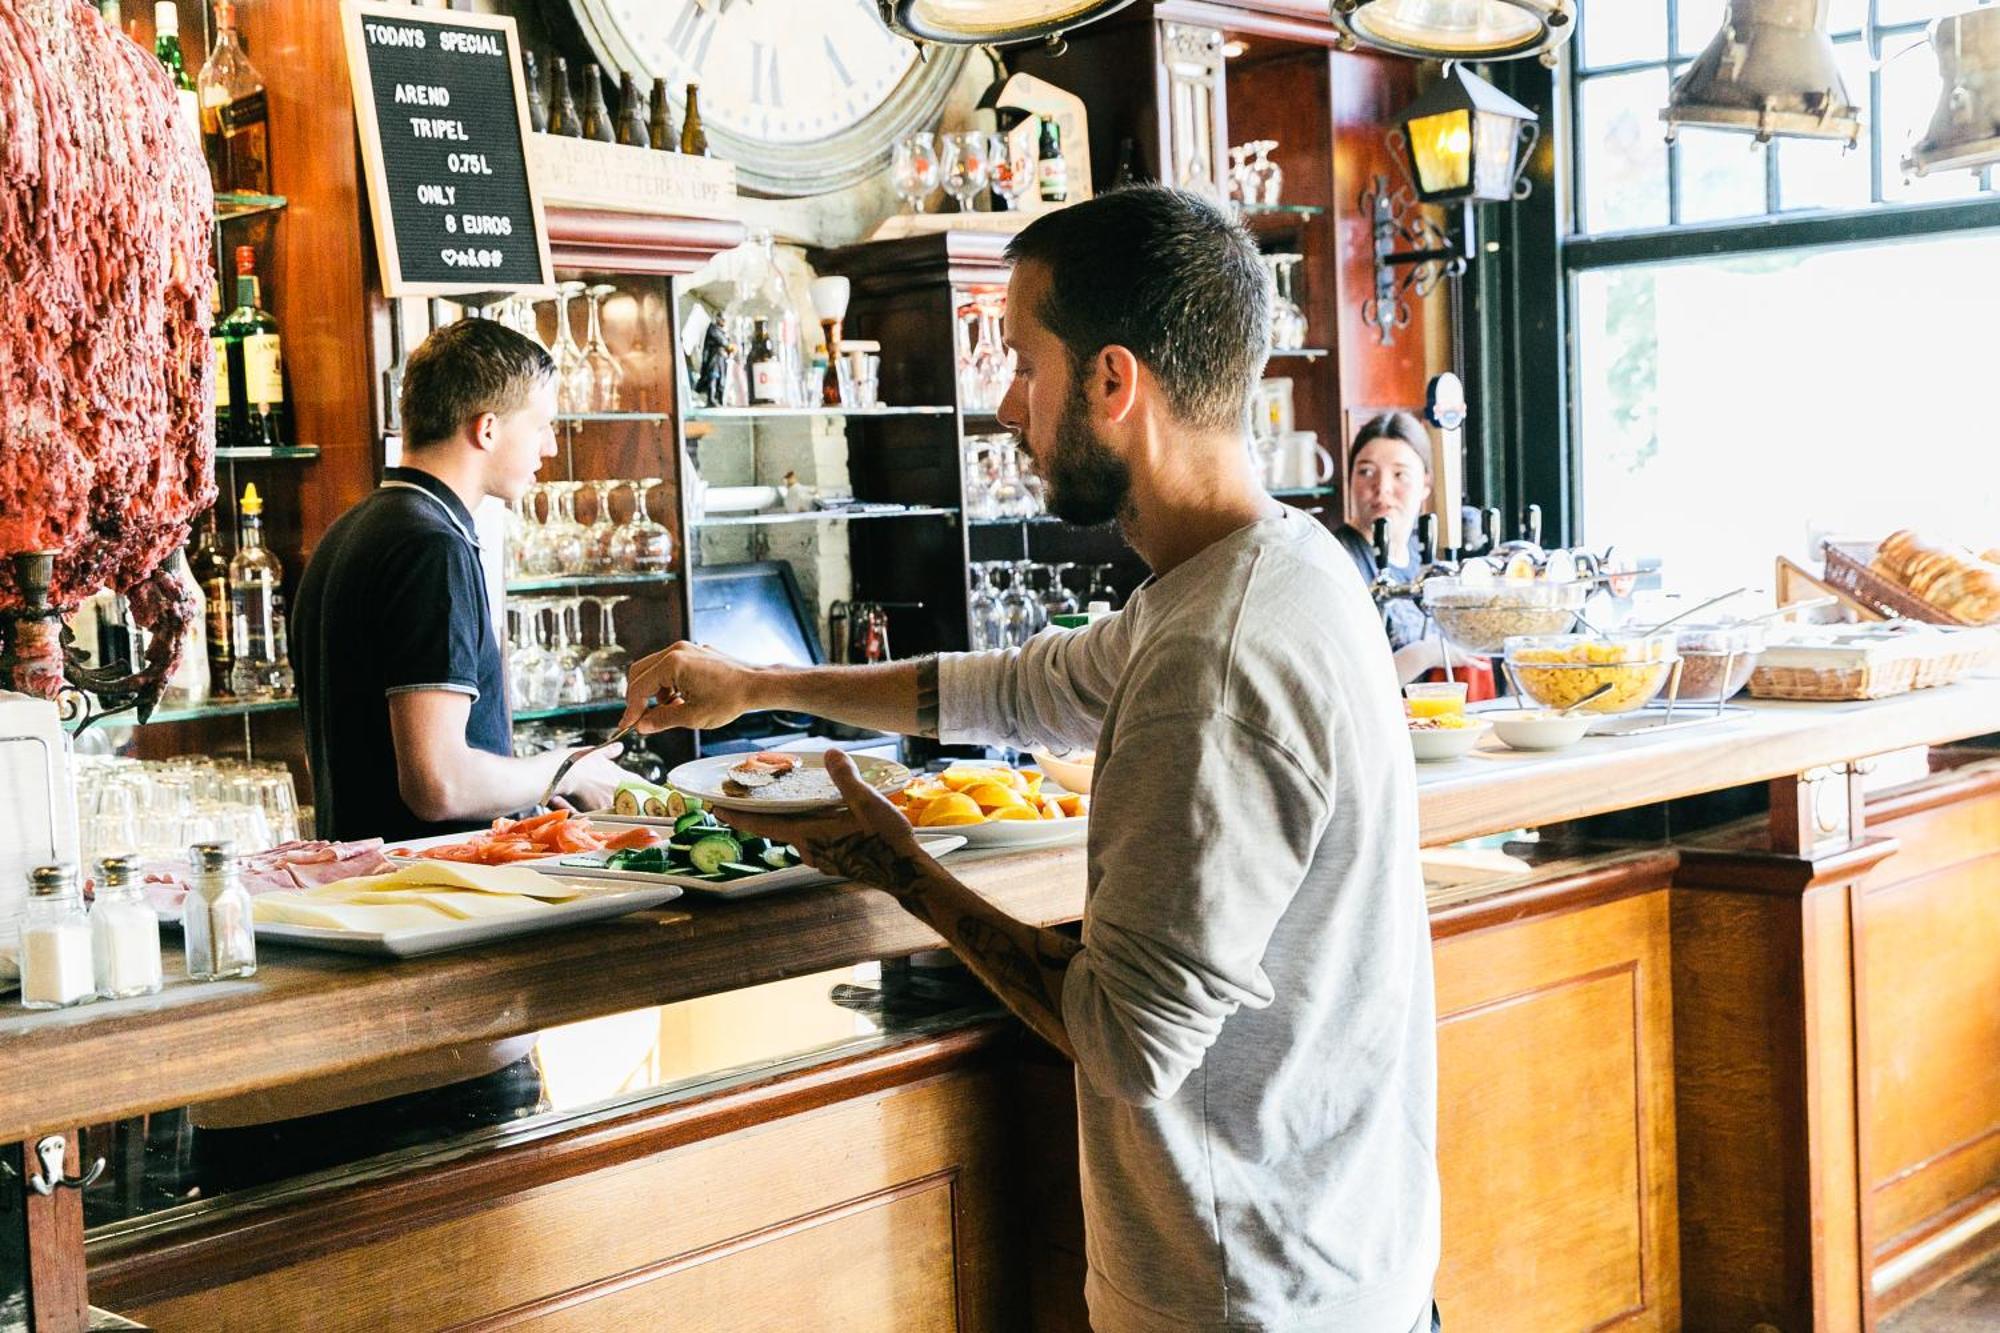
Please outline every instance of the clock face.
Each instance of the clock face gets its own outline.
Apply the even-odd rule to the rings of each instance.
[[[687,83],[699,82],[701,114],[713,153],[736,162],[744,185],[761,192],[790,195],[825,192],[880,169],[897,135],[932,125],[965,54],[940,51],[921,61],[914,46],[883,27],[875,0],[570,0],[574,15],[601,63],[614,70],[630,70],[644,82],[664,77],[678,104]]]

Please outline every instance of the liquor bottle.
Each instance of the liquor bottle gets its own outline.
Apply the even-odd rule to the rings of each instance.
[[[650,117],[648,132],[650,146],[656,150],[668,152],[679,152],[679,138],[674,129],[665,79],[656,77],[653,82]]]
[[[681,138],[681,151],[685,154],[704,157],[709,155],[709,147],[698,104],[699,83],[690,81],[686,86],[685,110]]]
[[[1068,194],[1068,173],[1061,147],[1059,127],[1053,117],[1043,116],[1041,124],[1038,148],[1037,178],[1040,197],[1044,202],[1055,203],[1066,202]]]
[[[584,74],[585,94],[582,122],[582,137],[604,143],[615,143],[617,139],[616,127],[604,99],[602,74],[599,66],[594,62],[586,65]]]
[[[621,74],[620,94],[616,120],[616,140],[620,145],[644,147],[649,144],[646,103],[632,75],[626,72]]]
[[[205,702],[212,692],[212,681],[206,645],[207,635],[204,621],[194,620],[183,627],[179,654],[172,672],[165,683],[162,699],[174,706],[192,706]],[[184,595],[199,600],[201,595],[184,549],[176,548],[169,557],[166,566],[169,579],[183,590]]]
[[[254,483],[247,484],[239,504],[240,525],[238,550],[229,565],[229,592],[233,635],[232,646],[231,689],[237,697],[248,700],[290,697],[294,680],[288,658],[281,587],[283,572],[279,559],[264,547],[261,516],[262,502]]]
[[[215,0],[216,42],[197,79],[204,144],[216,192],[270,194],[268,106],[265,84],[245,54],[237,34],[234,0]]]
[[[279,447],[286,441],[283,371],[280,333],[275,318],[261,308],[259,282],[255,273],[254,248],[245,245],[236,248],[238,306],[223,320],[222,332],[229,360],[231,402],[235,413],[237,444],[258,447]]]
[[[233,415],[229,360],[226,341],[223,335],[223,302],[221,281],[219,276],[211,290],[211,346],[214,364],[215,398],[215,442],[218,449],[232,447],[237,443],[236,434],[237,424]]]
[[[218,544],[217,508],[211,507],[201,518],[194,548],[189,555],[189,568],[200,591],[206,628],[205,642],[211,692],[227,693],[230,686],[233,637],[227,561]]]
[[[183,120],[194,139],[199,142],[201,135],[200,103],[195,83],[186,70],[179,39],[178,10],[175,0],[156,0],[154,54],[166,69],[175,89]]]
[[[114,32],[122,32],[122,6],[120,0],[99,0],[98,9],[100,16],[108,28]]]
[[[523,50],[522,54],[529,120],[531,131],[543,133],[548,131],[549,107],[534,51]]]
[[[771,337],[768,319],[760,317],[755,319],[747,357],[750,403],[759,406],[779,406],[785,401],[783,372],[776,345]]]
[[[564,137],[582,137],[581,120],[573,98],[568,75],[566,57],[556,56],[551,59],[550,87],[552,92],[547,131],[553,135]]]
[[[1125,137],[1120,140],[1116,170],[1113,179],[1112,189],[1122,189],[1137,183],[1137,177],[1135,161],[1136,143],[1132,137]]]

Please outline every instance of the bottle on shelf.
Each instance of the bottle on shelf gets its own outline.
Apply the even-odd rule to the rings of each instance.
[[[175,667],[165,683],[163,699],[171,705],[181,707],[198,705],[206,701],[213,691],[207,650],[205,616],[190,621],[182,631],[180,652]],[[180,586],[187,597],[199,605],[202,601],[202,592],[183,549],[177,547],[168,559],[168,575],[173,582]]]
[[[214,398],[215,442],[219,450],[236,444],[230,380],[230,365],[226,341],[222,328],[224,312],[221,280],[219,276],[211,288],[211,346],[214,364],[215,393]]]
[[[603,89],[603,77],[599,66],[593,62],[585,65],[584,80],[585,89],[582,122],[582,137],[604,143],[615,143],[617,139],[616,125],[606,104]]]
[[[211,694],[226,694],[230,686],[233,637],[228,560],[219,547],[217,509],[213,506],[201,517],[194,547],[189,556],[190,571],[200,592],[204,612],[205,642]]]
[[[98,0],[97,8],[104,23],[114,32],[122,31],[122,6],[119,0]]]
[[[566,58],[556,55],[551,60],[550,85],[551,92],[547,132],[558,137],[583,137],[582,123],[571,90]]]
[[[266,195],[270,193],[268,105],[265,83],[243,51],[236,28],[235,4],[230,0],[215,0],[215,43],[197,79],[203,139],[216,192]]]
[[[154,53],[167,71],[175,89],[183,121],[196,142],[201,140],[201,123],[200,104],[195,82],[187,72],[179,38],[178,6],[175,0],[157,0],[154,8],[155,20],[155,34]]]
[[[1132,137],[1128,136],[1120,139],[1116,169],[1114,174],[1112,189],[1121,189],[1137,183],[1137,175],[1135,162],[1136,142]]]
[[[649,143],[647,103],[632,74],[624,71],[621,75],[619,100],[616,118],[616,142],[626,146],[647,147]]]
[[[533,51],[523,50],[522,55],[529,122],[532,132],[543,133],[548,131],[549,107],[537,59]]]
[[[251,898],[243,885],[231,842],[196,842],[188,852],[193,881],[183,904],[183,946],[187,975],[193,981],[208,981],[251,976],[257,969]]]
[[[698,104],[699,83],[691,80],[686,86],[685,106],[681,137],[681,152],[693,156],[709,156],[709,146]]]
[[[1057,203],[1066,202],[1068,194],[1068,178],[1067,165],[1062,153],[1060,128],[1053,117],[1043,116],[1041,122],[1038,149],[1037,180],[1040,197],[1045,202]]]
[[[747,356],[750,401],[753,406],[782,406],[786,400],[782,365],[766,318],[759,317],[754,320]]]
[[[669,152],[679,152],[679,137],[674,128],[666,80],[657,76],[653,82],[650,104],[650,118],[648,128],[649,145],[655,150]]]
[[[222,335],[229,364],[230,398],[233,415],[232,442],[240,446],[276,448],[284,444],[287,438],[281,340],[276,319],[261,307],[261,287],[255,271],[255,250],[247,244],[235,250],[238,304],[222,322]]]
[[[230,561],[228,575],[232,628],[231,692],[241,699],[253,701],[291,696],[294,676],[289,663],[282,591],[283,568],[276,556],[264,547],[261,520],[262,502],[254,483],[247,484],[239,504],[240,528],[238,551]]]

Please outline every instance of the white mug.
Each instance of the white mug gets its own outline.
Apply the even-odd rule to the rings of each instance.
[[[1295,488],[1313,488],[1327,486],[1334,477],[1337,465],[1331,452],[1319,444],[1316,431],[1293,431],[1284,435],[1280,441],[1281,451],[1279,473],[1283,486]]]

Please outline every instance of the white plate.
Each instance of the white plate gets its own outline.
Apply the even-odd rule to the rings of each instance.
[[[668,774],[665,784],[719,808],[782,814],[808,813],[841,805],[839,798],[781,800],[729,795],[721,789],[729,770],[749,757],[746,753],[701,758],[681,765]],[[863,780],[885,794],[900,789],[912,779],[909,770],[899,763],[868,755],[852,755],[853,760]],[[807,768],[824,768],[824,753],[790,752]]]
[[[964,836],[970,848],[1024,848],[1068,845],[1083,842],[1088,832],[1088,814],[1056,820],[1009,820],[989,819],[979,824],[942,826],[921,832],[949,832]],[[1042,794],[1054,796],[1076,794],[1056,780],[1054,774],[1044,767]],[[998,761],[973,759],[952,760],[953,767],[1002,769],[1008,766]]]
[[[602,860],[606,853],[592,853],[566,857],[555,863],[537,862],[533,868],[557,878],[633,884],[668,884],[686,892],[722,899],[748,898],[774,892],[840,882],[842,877],[825,874],[809,866],[801,865],[729,881],[711,881],[685,875],[610,869],[590,862]],[[966,838],[958,835],[923,834],[918,841],[932,857],[942,857],[966,845]]]
[[[257,939],[271,943],[398,958],[416,957],[611,918],[660,905],[682,895],[680,886],[658,883],[628,892],[599,893],[518,915],[441,922],[436,927],[382,932],[366,932],[262,922],[255,925]]]

